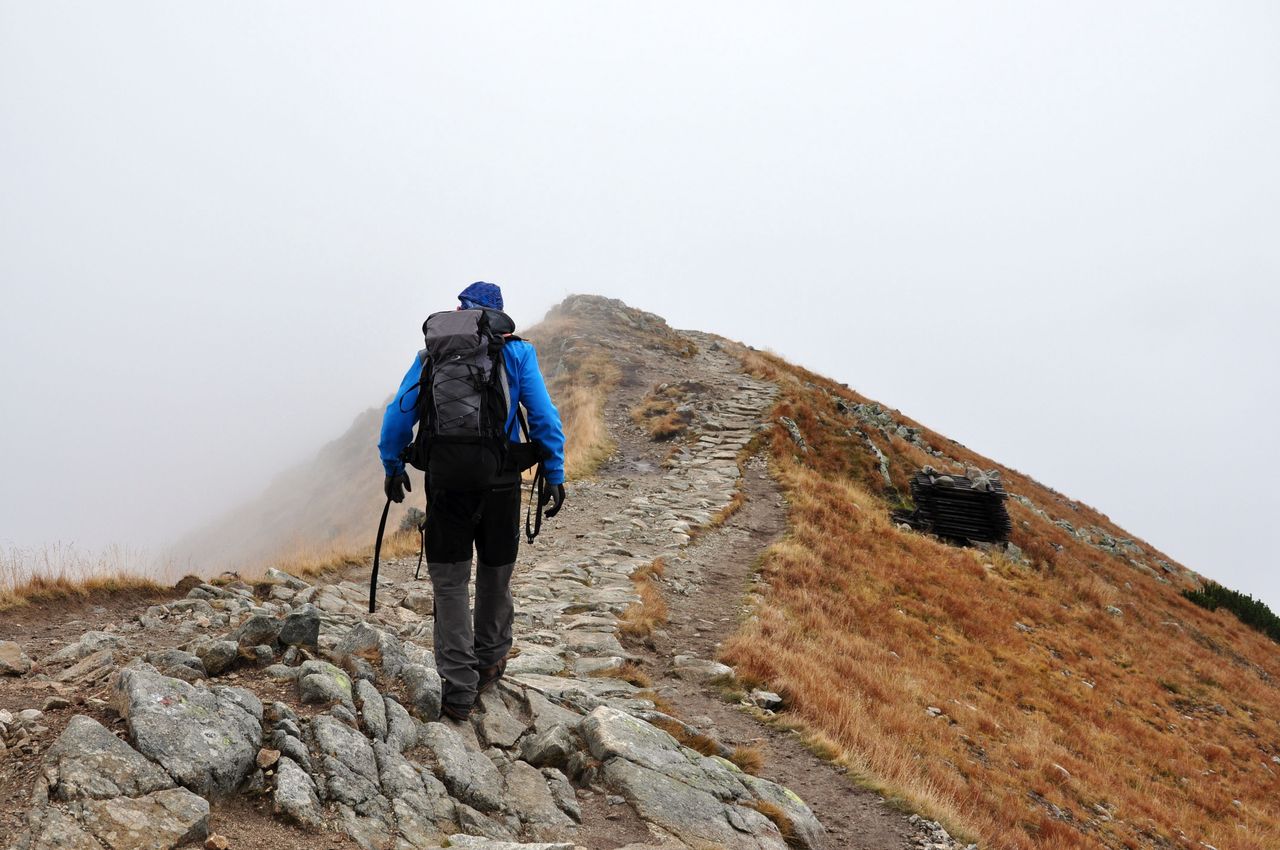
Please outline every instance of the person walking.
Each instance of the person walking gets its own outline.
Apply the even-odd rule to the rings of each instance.
[[[434,314],[423,325],[427,347],[417,354],[384,415],[378,449],[385,472],[384,489],[389,500],[399,503],[412,488],[405,461],[426,471],[425,547],[435,603],[434,650],[437,670],[442,680],[442,714],[456,720],[466,720],[479,693],[492,686],[503,674],[512,641],[513,602],[510,586],[519,544],[520,471],[541,461],[546,488],[538,494],[539,508],[551,503],[544,515],[554,517],[565,501],[564,434],[559,414],[548,393],[532,344],[514,335],[514,323],[503,311],[502,289],[496,284],[476,281],[460,293],[457,310]],[[469,595],[473,550],[476,557],[475,609],[470,611]]]

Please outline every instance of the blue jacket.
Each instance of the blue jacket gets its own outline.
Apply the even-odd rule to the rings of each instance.
[[[547,391],[538,363],[534,347],[525,340],[511,340],[503,348],[504,358],[511,398],[525,407],[531,439],[545,448],[551,454],[543,466],[548,484],[559,484],[565,481],[564,458],[564,434],[559,414]],[[421,375],[421,364],[416,355],[384,415],[378,449],[387,476],[398,474],[405,467],[399,456],[413,438],[413,430],[417,422],[417,384]],[[516,414],[517,406],[513,403],[509,412],[506,430],[510,439],[516,441],[522,439]]]

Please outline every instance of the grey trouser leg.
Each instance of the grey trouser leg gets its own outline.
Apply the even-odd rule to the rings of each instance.
[[[475,700],[478,677],[469,594],[471,559],[465,561],[427,564],[433,588],[435,606],[434,649],[437,670],[444,681],[445,701],[454,704],[470,705]]]
[[[512,645],[512,626],[514,607],[510,584],[515,564],[511,563],[500,566],[490,566],[477,559],[476,582],[476,598],[474,618],[474,642],[475,658],[480,669],[493,666],[506,657]]]

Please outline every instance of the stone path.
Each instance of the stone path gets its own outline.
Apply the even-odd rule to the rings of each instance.
[[[41,710],[17,718],[0,710],[0,741],[24,735],[23,753],[39,765],[24,826],[7,844],[15,849],[168,847],[206,838],[227,798],[259,800],[303,830],[379,850],[433,850],[440,847],[509,848],[826,848],[825,828],[801,798],[774,782],[741,771],[718,744],[709,756],[684,746],[666,728],[691,741],[701,731],[658,710],[654,694],[626,680],[626,665],[645,653],[620,639],[620,617],[642,601],[630,576],[662,557],[681,564],[671,588],[687,593],[703,581],[689,544],[705,549],[713,521],[736,499],[743,450],[766,422],[776,388],[745,375],[712,337],[692,335],[700,350],[678,370],[702,378],[709,389],[698,398],[691,439],[660,466],[661,450],[622,433],[621,416],[611,422],[623,449],[596,480],[573,483],[570,503],[535,545],[524,547],[513,586],[517,601],[516,644],[505,681],[484,696],[470,724],[440,720],[440,682],[432,661],[431,584],[413,580],[414,561],[384,563],[377,614],[367,615],[364,576],[319,585],[269,570],[266,596],[245,584],[195,586],[184,600],[149,607],[136,621],[95,633],[37,660],[26,676],[59,692],[79,689],[75,713],[50,747],[40,745]],[[619,397],[624,412],[647,385],[642,379]],[[107,729],[113,711],[123,719],[126,743]],[[738,610],[741,596],[716,601],[720,612]],[[705,658],[687,658],[685,668],[715,671]]]

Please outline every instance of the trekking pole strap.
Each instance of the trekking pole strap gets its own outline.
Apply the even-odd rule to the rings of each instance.
[[[546,485],[543,464],[539,463],[531,486],[530,501],[526,511],[525,532],[528,542],[532,544],[540,532],[543,516],[543,499]],[[532,528],[530,526],[530,515],[531,511],[534,518]]]
[[[381,545],[382,545],[391,499],[388,497],[382,511],[376,538],[373,564],[371,574],[369,596],[369,613],[371,614],[375,612],[377,580],[379,570]]]

